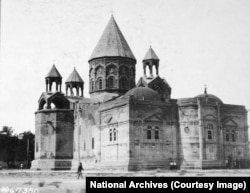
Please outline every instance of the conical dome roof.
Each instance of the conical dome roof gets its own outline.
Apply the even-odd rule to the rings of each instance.
[[[73,82],[78,82],[83,83],[84,82],[79,74],[76,70],[75,67],[74,69],[66,81],[66,83]]]
[[[62,78],[62,77],[59,72],[55,66],[54,64],[53,66],[47,75],[46,78]]]
[[[118,26],[113,16],[111,16],[110,20],[103,33],[94,50],[89,60],[90,61],[96,58],[107,57],[123,57],[130,58],[136,60],[128,44]]]
[[[159,59],[155,52],[154,51],[151,46],[150,47],[145,56],[143,60],[143,61],[146,60],[158,60],[159,62]]]

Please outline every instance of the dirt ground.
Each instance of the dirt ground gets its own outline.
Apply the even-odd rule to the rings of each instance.
[[[250,177],[250,170],[243,169],[245,170],[179,170],[175,171],[163,170],[156,170],[135,172],[117,171],[84,171],[83,178],[78,180],[77,177],[76,172],[70,171],[40,171],[22,170],[24,171],[16,170],[4,170],[0,171],[0,193],[4,193],[10,189],[14,190],[14,193],[18,192],[20,190],[24,191],[28,189],[27,193],[46,193],[50,192],[55,193],[81,193],[85,192],[85,180],[86,176],[92,177],[97,176],[110,176],[114,177],[129,176],[133,176],[137,177],[141,176],[152,177],[187,176],[195,176],[199,177],[214,176],[223,176],[227,177],[246,176]]]

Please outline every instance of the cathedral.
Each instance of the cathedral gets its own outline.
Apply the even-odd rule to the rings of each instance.
[[[141,64],[144,74],[138,81],[135,80],[136,70],[136,58],[112,15],[89,60],[89,98],[84,97],[84,82],[75,68],[65,82],[65,94],[62,90],[62,77],[54,64],[45,78],[46,91],[41,94],[38,103],[38,109],[35,113],[35,159],[32,163],[32,169],[43,170],[76,169],[81,161],[85,169],[114,169],[132,171],[154,169],[169,169],[173,163],[180,169],[198,169],[225,168],[228,163],[238,160],[249,160],[248,126],[247,121],[247,111],[245,107],[239,105],[225,104],[220,98],[207,92],[206,87],[203,93],[191,98],[171,99],[171,88],[167,81],[159,73],[160,60],[151,46],[148,50]]]

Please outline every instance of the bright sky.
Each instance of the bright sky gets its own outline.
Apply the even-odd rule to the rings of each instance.
[[[244,0],[115,0],[8,0],[2,0],[1,27],[1,36],[0,103],[0,128],[4,125],[11,126],[18,133],[27,130],[34,132],[35,124],[34,112],[38,109],[38,100],[41,94],[45,89],[45,77],[55,61],[56,66],[65,81],[75,67],[85,82],[84,95],[88,97],[88,60],[103,31],[109,20],[112,11],[117,22],[137,60],[136,79],[142,76],[142,60],[148,49],[150,44],[160,59],[160,76],[165,78],[172,88],[172,98],[193,97],[204,92],[204,83],[208,88],[208,92],[217,96],[225,103],[244,105],[250,110],[250,24],[250,0]]]

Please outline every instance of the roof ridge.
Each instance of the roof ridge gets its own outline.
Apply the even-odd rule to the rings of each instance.
[[[90,57],[89,61],[96,58],[107,57],[121,57],[130,58],[134,60],[136,60],[125,38],[115,20],[113,16],[112,15],[99,40]]]

